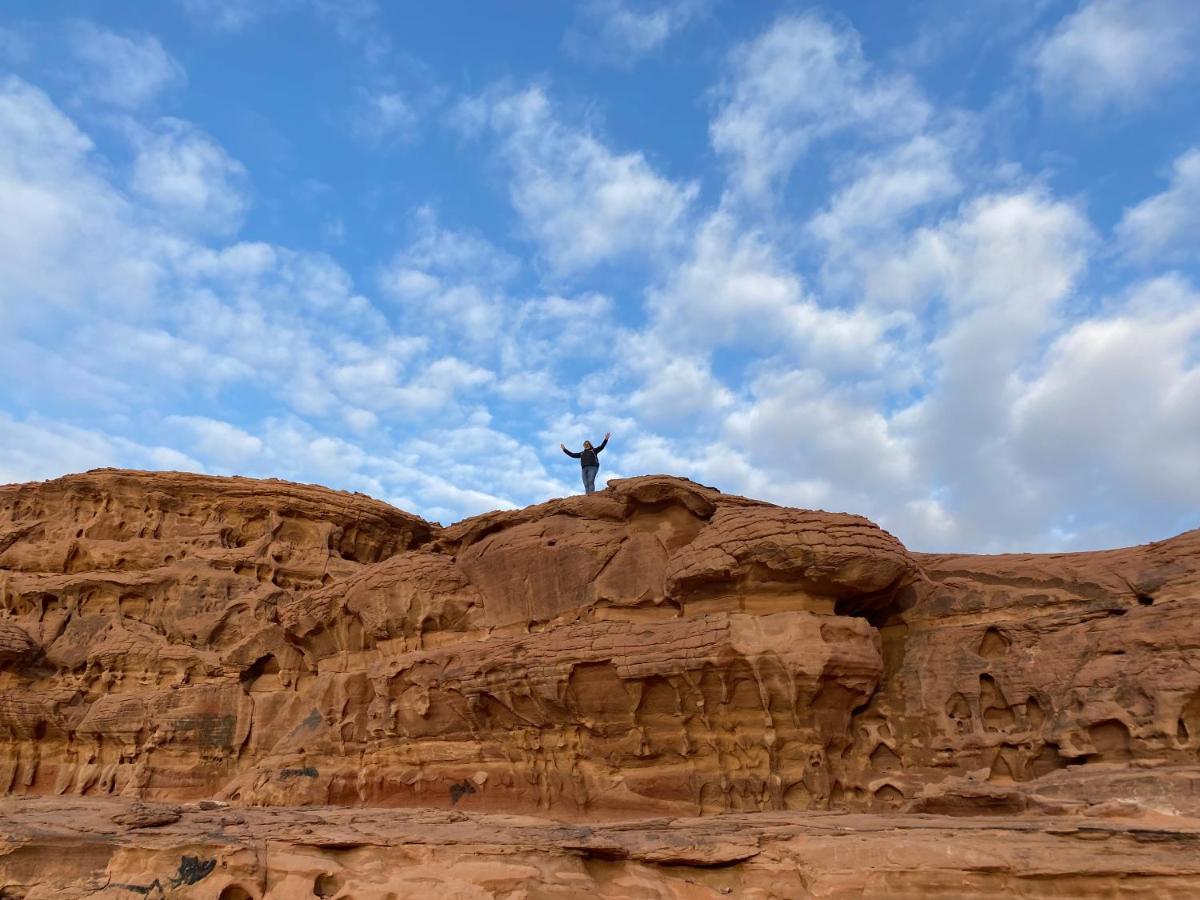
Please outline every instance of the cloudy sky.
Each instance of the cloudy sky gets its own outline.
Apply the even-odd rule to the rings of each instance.
[[[1078,550],[1158,539],[1200,524],[1200,3],[1190,0],[864,0],[823,5],[707,0],[386,3],[369,0],[178,0],[132,3],[8,0],[0,14],[0,483],[41,479],[104,465],[273,476],[358,490],[442,522],[578,491],[578,464],[557,449],[614,431],[602,478],[663,471],[784,504],[865,513],[917,550]]]

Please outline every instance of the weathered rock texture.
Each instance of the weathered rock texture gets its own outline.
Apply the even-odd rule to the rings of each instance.
[[[780,508],[665,476],[612,481],[606,491],[439,527],[365,497],[281,482],[103,470],[45,483],[0,487],[0,793],[19,798],[0,802],[0,896],[82,896],[53,892],[27,872],[66,841],[89,846],[75,879],[149,884],[169,856],[224,860],[203,891],[183,870],[160,873],[163,890],[198,896],[421,896],[402,873],[368,878],[426,825],[486,857],[523,846],[525,873],[468,878],[444,896],[717,896],[716,863],[760,880],[762,898],[860,891],[979,891],[1094,885],[1121,872],[1146,878],[1156,897],[1197,891],[1197,867],[1176,858],[1200,809],[1200,531],[1134,549],[1089,554],[980,557],[913,554],[863,517]],[[643,857],[622,828],[601,829],[596,850],[571,845],[586,824],[651,815],[694,817],[721,813],[740,818],[637,825],[655,838],[717,854],[706,861]],[[247,828],[222,838],[195,816],[152,804],[228,802]],[[465,855],[424,834],[403,865],[440,871]],[[455,808],[438,814],[251,812],[243,808],[307,806]],[[350,853],[363,870],[330,875],[325,889],[278,887]],[[1027,854],[1003,853],[981,816],[1000,816]],[[270,864],[254,854],[260,825],[296,862]],[[366,842],[301,831],[311,819],[313,829],[384,830]],[[579,826],[477,818],[476,813],[536,815]],[[1062,837],[1102,819],[1095,846]],[[857,835],[863,860],[847,860],[842,828]],[[950,833],[967,841],[956,857],[933,845]],[[919,879],[924,853],[941,860],[938,876]],[[695,867],[696,894],[674,876]],[[735,858],[753,831],[757,851]]]

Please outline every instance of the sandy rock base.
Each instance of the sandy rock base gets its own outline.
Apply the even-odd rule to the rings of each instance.
[[[438,810],[349,809],[324,807],[237,809],[210,802],[166,806],[115,800],[24,798],[0,801],[0,898],[48,900],[166,897],[280,900],[317,897],[389,900],[436,898],[671,898],[677,900],[856,897],[902,898],[1117,897],[1193,898],[1200,895],[1200,820],[1147,814],[1123,818],[1050,816],[997,818],[891,814],[759,813],[698,818],[652,819],[590,827],[535,818]]]

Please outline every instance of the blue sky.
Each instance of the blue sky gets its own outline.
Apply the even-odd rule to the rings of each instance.
[[[1200,6],[1190,0],[928,0],[809,4],[693,0],[400,4],[355,0],[179,0],[133,3],[9,0],[0,26],[0,483],[40,479],[104,465],[273,476],[362,491],[441,522],[578,491],[578,466],[557,449],[614,431],[601,478],[664,471],[780,503],[864,513],[919,550],[1082,550],[1157,539],[1200,525],[1200,64]]]

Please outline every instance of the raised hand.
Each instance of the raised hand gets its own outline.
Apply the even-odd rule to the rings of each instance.
[[[608,440],[611,436],[611,432],[606,432],[605,436],[605,440]]]
[[[561,443],[560,444],[560,448],[564,450],[566,449],[565,444]]]

